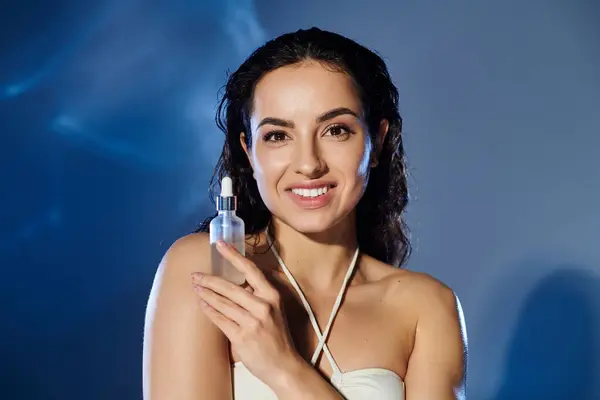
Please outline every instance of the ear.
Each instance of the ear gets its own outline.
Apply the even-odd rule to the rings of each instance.
[[[378,132],[371,155],[371,160],[370,167],[372,168],[376,167],[379,163],[379,156],[382,150],[383,145],[386,136],[389,130],[389,121],[385,119],[381,119]]]
[[[254,167],[252,162],[252,158],[250,153],[250,149],[248,149],[246,142],[246,134],[245,132],[241,132],[240,135],[240,142],[243,149],[253,170],[254,170]]]

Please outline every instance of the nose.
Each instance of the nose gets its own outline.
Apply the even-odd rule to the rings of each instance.
[[[315,142],[311,141],[306,141],[298,145],[295,156],[295,169],[296,173],[303,175],[310,179],[315,179],[320,177],[325,174],[326,170],[326,163],[325,163],[320,150]]]

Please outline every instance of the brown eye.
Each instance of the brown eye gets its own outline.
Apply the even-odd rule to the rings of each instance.
[[[343,139],[349,136],[351,132],[349,128],[347,126],[340,124],[330,126],[325,134],[339,139]]]
[[[264,135],[263,140],[266,142],[277,142],[286,140],[287,136],[285,132],[277,131],[273,132],[270,132]]]

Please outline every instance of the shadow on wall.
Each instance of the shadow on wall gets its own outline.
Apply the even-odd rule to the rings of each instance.
[[[537,283],[525,299],[518,317],[512,337],[508,343],[505,366],[498,391],[493,400],[567,399],[590,400],[600,398],[599,386],[597,379],[600,374],[598,357],[600,352],[600,278],[573,265],[563,265]]]

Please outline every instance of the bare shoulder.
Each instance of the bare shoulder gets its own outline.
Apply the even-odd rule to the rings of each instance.
[[[402,276],[403,284],[399,284],[398,280],[394,283],[390,283],[390,289],[389,293],[393,296],[406,295],[413,299],[414,305],[420,311],[432,311],[435,309],[439,311],[444,310],[455,314],[457,303],[454,291],[444,283],[429,274],[407,270],[402,270],[398,275]]]
[[[207,272],[210,268],[209,258],[210,254],[208,235],[203,233],[195,233],[183,237],[175,241],[165,253],[157,269],[149,299],[147,312],[151,312],[151,307],[158,308],[159,305],[163,305],[162,309],[174,307],[184,307],[192,310],[196,306],[195,301],[196,297],[191,285],[191,272]]]
[[[196,399],[204,394],[212,398],[230,398],[231,394],[228,348],[228,344],[225,337],[200,310],[197,297],[192,285],[191,272],[210,272],[210,247],[207,233],[186,235],[174,242],[165,254],[158,268],[147,304],[144,333],[144,367],[143,379],[145,399],[159,400],[175,398],[182,399]]]
[[[202,232],[187,235],[180,238],[173,243],[167,251],[164,256],[159,269],[164,269],[164,272],[173,275],[185,277],[188,281],[192,272],[211,273],[210,252],[210,247],[209,234]],[[247,237],[246,248],[246,254],[249,258],[253,257],[257,257],[265,253],[264,249],[262,248],[263,244],[257,244],[253,237]],[[257,245],[259,249],[257,254]]]
[[[371,273],[372,279],[380,282],[385,287],[385,298],[388,302],[406,305],[410,305],[411,308],[419,313],[436,311],[437,312],[448,312],[452,314],[456,314],[458,301],[452,289],[442,282],[434,277],[428,274],[395,267],[375,260],[371,263]]]
[[[194,308],[194,303],[195,295],[192,289],[191,280],[191,273],[196,272],[206,272],[210,269],[210,264],[209,260],[210,254],[208,235],[203,233],[198,233],[185,236],[175,241],[165,253],[160,263],[156,272],[150,297],[148,307],[156,307],[160,304],[168,305],[169,308],[180,301],[184,301],[181,305]]]
[[[460,335],[465,346],[467,340],[465,323],[461,304],[456,294],[448,285],[428,274],[394,267],[373,259],[370,267],[372,279],[378,281],[384,292],[384,301],[394,309],[414,318],[415,335],[418,326],[422,328],[427,325],[433,325],[430,321],[434,321],[434,325],[441,326],[450,327]]]
[[[210,265],[209,261],[210,251],[209,237],[207,233],[194,233],[182,237],[175,241],[166,252],[160,266],[162,268],[167,268],[177,274],[196,272],[206,272]]]
[[[160,301],[165,297],[171,300],[178,299],[195,299],[191,284],[191,273],[196,272],[210,272],[210,251],[208,234],[202,233],[193,233],[180,238],[171,245],[164,255],[160,263],[156,272],[150,297],[150,300]],[[150,301],[149,306],[156,304]],[[191,307],[194,304],[186,301]]]
[[[383,265],[381,271],[387,271],[382,280],[385,284],[385,301],[393,306],[407,310],[414,316],[414,341],[406,375],[407,393],[410,397],[429,398],[464,398],[467,360],[467,335],[461,305],[453,290],[441,281],[428,274]]]

